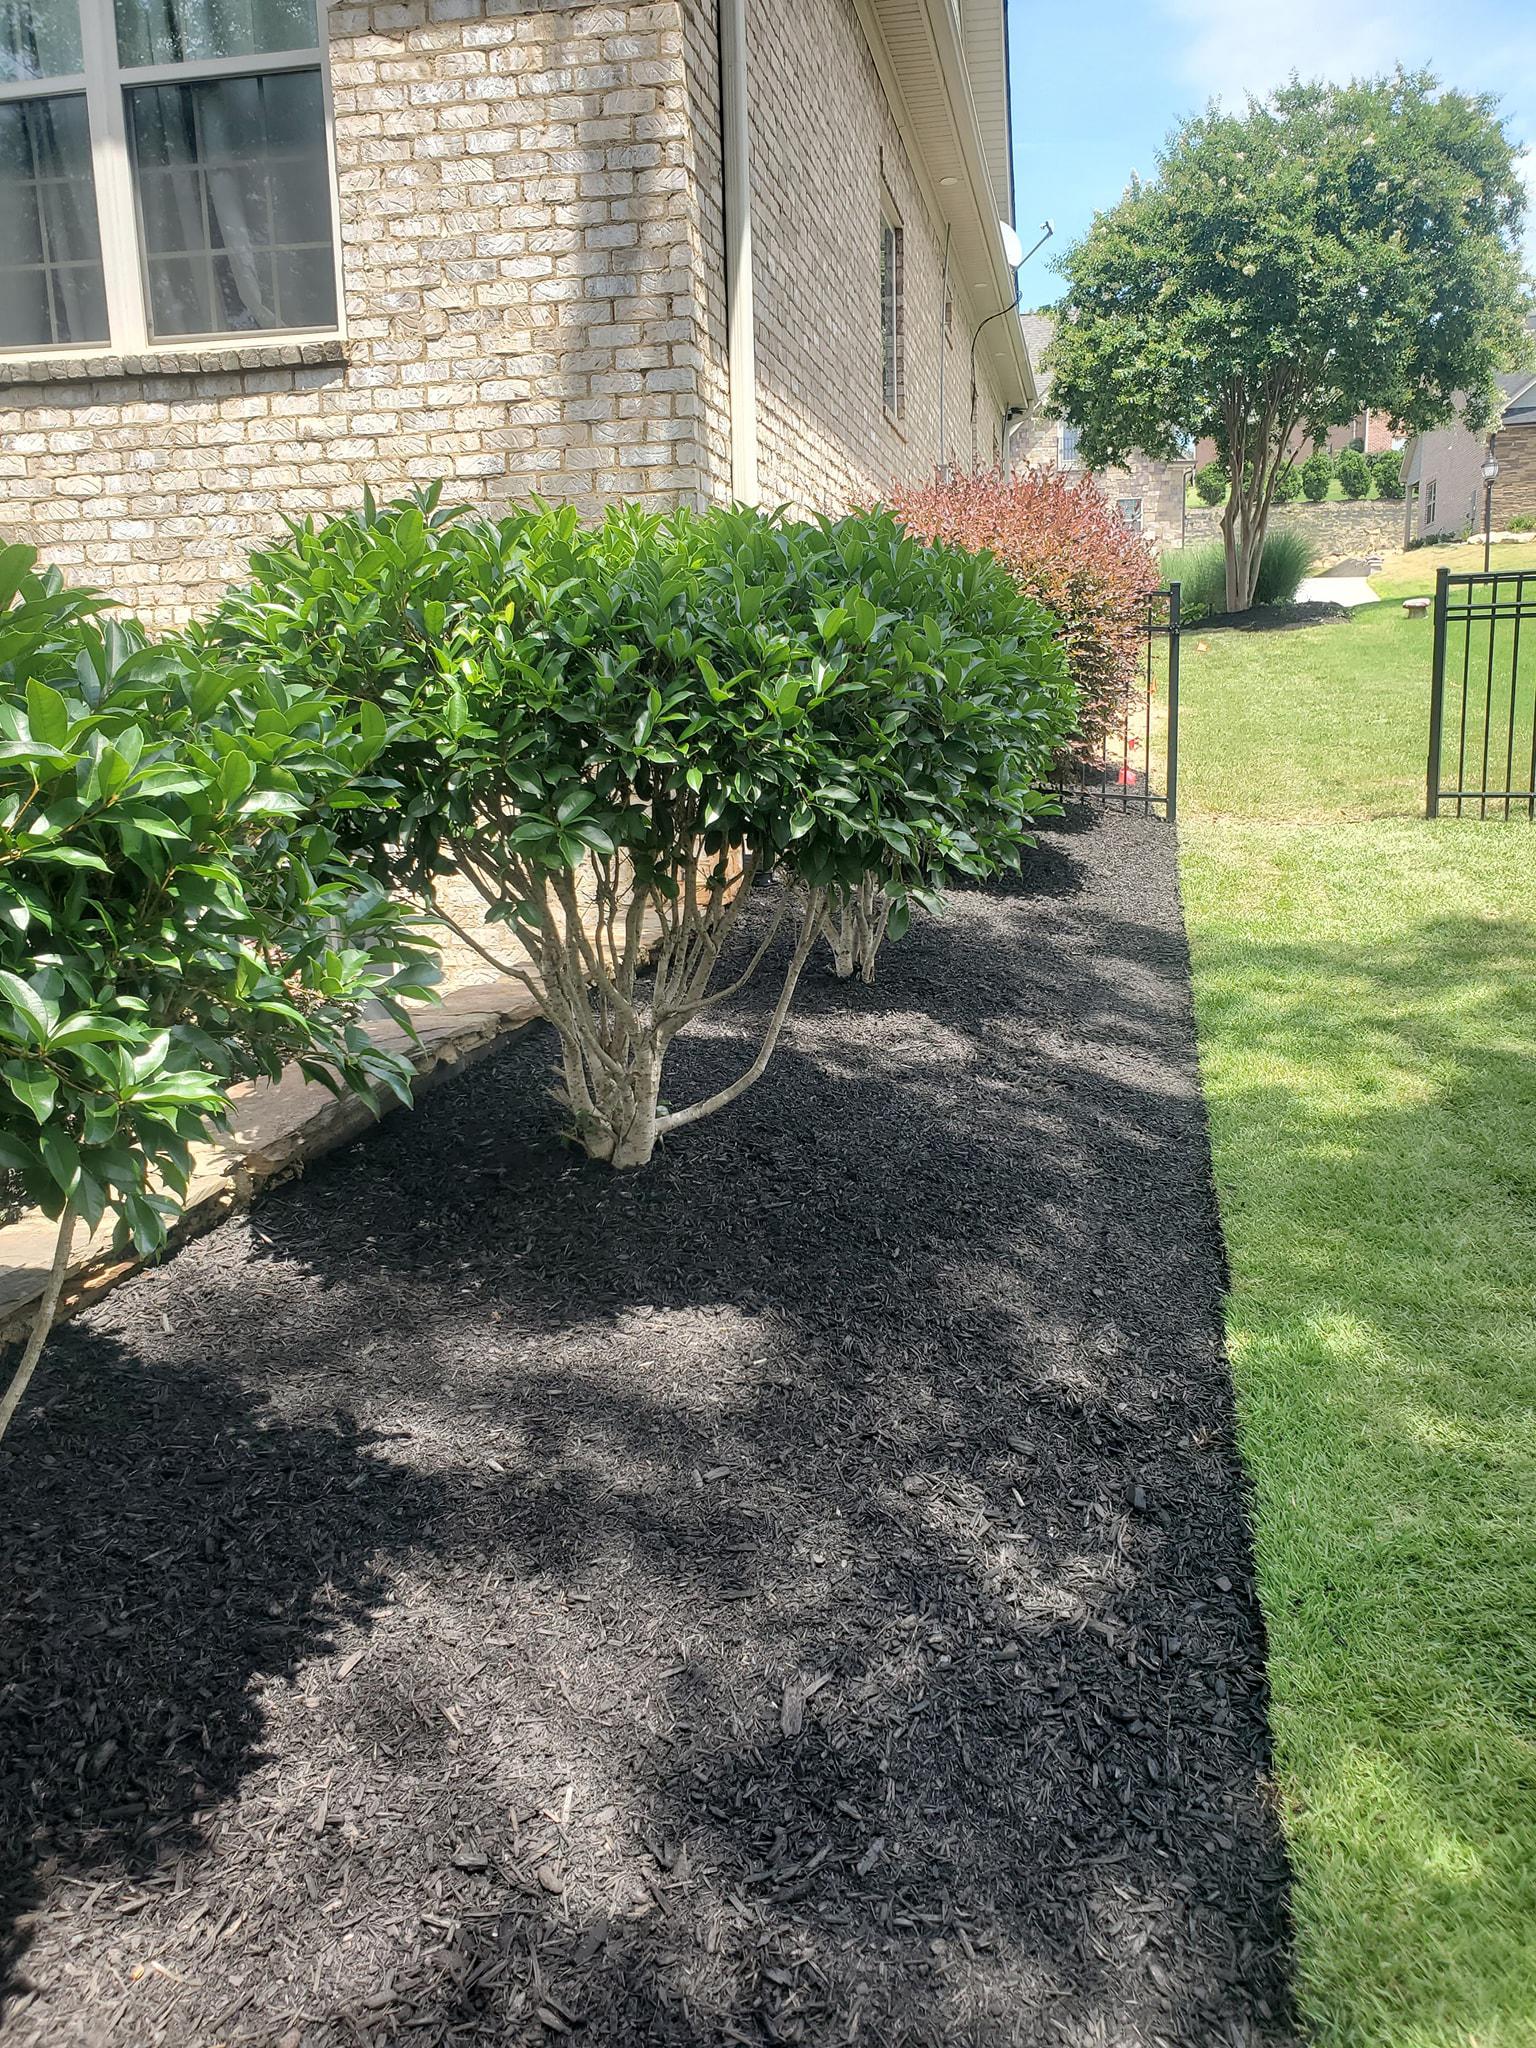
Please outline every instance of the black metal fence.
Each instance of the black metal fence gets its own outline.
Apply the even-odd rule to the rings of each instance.
[[[1536,570],[1452,573],[1443,568],[1436,574],[1426,815],[1536,818]]]
[[[1085,759],[1073,761],[1049,787],[1063,797],[1100,802],[1122,810],[1177,819],[1180,634],[1180,585],[1176,582],[1151,594],[1136,614],[1139,637],[1137,675],[1126,693],[1120,716]]]

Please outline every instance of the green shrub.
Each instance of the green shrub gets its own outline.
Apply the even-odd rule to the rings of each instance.
[[[919,543],[886,514],[808,524],[743,510],[654,518],[615,508],[598,528],[582,528],[572,511],[536,506],[495,522],[442,512],[434,494],[290,533],[284,545],[253,556],[254,582],[225,601],[212,627],[219,640],[282,674],[315,675],[383,710],[391,733],[380,763],[399,784],[398,799],[356,822],[384,873],[427,887],[450,868],[465,871],[529,954],[531,971],[468,935],[500,969],[523,977],[558,1034],[574,1131],[591,1156],[622,1166],[644,1164],[659,1137],[725,1105],[762,1073],[832,900],[875,883],[892,906],[892,930],[950,874],[981,875],[1016,860],[1030,819],[1051,805],[1038,786],[1071,724],[1075,702],[1050,622],[992,558]],[[661,1106],[662,1062],[674,1036],[726,992],[711,984],[755,878],[777,868],[787,879],[767,934],[737,984],[758,966],[785,921],[796,931],[782,988],[757,1056],[736,1083],[682,1110]],[[656,936],[646,985],[647,919]]]
[[[892,493],[892,507],[907,530],[923,539],[996,556],[1023,592],[1052,616],[1058,626],[1078,704],[1072,751],[1085,762],[1097,758],[1107,733],[1118,732],[1141,683],[1145,650],[1146,598],[1157,585],[1157,565],[1145,540],[1124,523],[1091,476],[1025,467],[1004,480],[996,473],[974,473],[899,487]]]
[[[1188,624],[1217,616],[1226,610],[1225,552],[1218,541],[1169,551],[1162,556],[1160,574],[1164,585],[1177,581],[1180,585],[1181,618]]]
[[[1401,450],[1389,449],[1380,452],[1369,461],[1378,498],[1389,501],[1400,501],[1405,494],[1402,479],[1403,457]]]
[[[76,1218],[92,1228],[110,1212],[120,1240],[148,1253],[163,1243],[189,1179],[192,1143],[225,1108],[231,1083],[297,1062],[306,1075],[369,1092],[376,1084],[404,1096],[408,1065],[375,1048],[357,1022],[361,1005],[376,998],[403,1023],[402,995],[421,992],[431,971],[410,919],[340,852],[330,811],[364,798],[387,725],[375,707],[351,711],[300,676],[271,680],[173,641],[153,646],[135,627],[103,619],[101,601],[36,571],[32,549],[0,549],[0,1165],[59,1226],[55,1273],[0,1418],[3,1430],[40,1352],[56,1307]]]
[[[1369,495],[1372,479],[1371,466],[1358,448],[1350,447],[1340,452],[1335,466],[1337,478],[1346,499],[1358,501]]]
[[[1293,528],[1281,528],[1270,532],[1266,537],[1255,587],[1255,602],[1259,604],[1289,603],[1294,601],[1299,584],[1311,571],[1314,559],[1313,549],[1305,535]]]
[[[1180,582],[1181,615],[1188,624],[1218,618],[1226,614],[1225,554],[1219,542],[1167,552],[1161,561],[1163,583]],[[1310,572],[1314,554],[1305,536],[1293,530],[1275,530],[1266,537],[1255,593],[1256,604],[1293,602],[1299,582]]]
[[[1524,533],[1536,531],[1536,514],[1519,514],[1512,517],[1507,523],[1507,530]]]
[[[1301,466],[1300,475],[1303,491],[1308,501],[1316,503],[1326,499],[1334,476],[1334,466],[1331,458],[1325,450],[1315,450]]]
[[[1194,472],[1193,482],[1196,493],[1204,505],[1213,506],[1222,501],[1227,495],[1229,480],[1225,468],[1218,462],[1213,461],[1204,465]]]
[[[1303,494],[1302,476],[1296,464],[1288,463],[1277,472],[1274,496],[1276,503],[1295,503]]]

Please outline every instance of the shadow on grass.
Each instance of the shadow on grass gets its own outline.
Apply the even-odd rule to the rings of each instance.
[[[82,1730],[49,1719],[48,1630],[20,1658],[34,1758],[13,1793],[53,1863],[17,1884],[39,1903],[21,2040],[83,2041],[93,1998],[119,1975],[136,2041],[251,2029],[258,2040],[527,2040],[583,2023],[599,2041],[1284,2041],[1284,1868],[1267,1802],[1262,1653],[1220,1351],[1219,1262],[1167,834],[1119,823],[1053,836],[1021,889],[969,892],[887,957],[873,990],[815,977],[764,1083],[634,1177],[585,1164],[555,1141],[540,1038],[525,1041],[107,1302],[46,1367],[65,1405],[17,1440],[13,1516],[38,1532],[28,1570],[73,1642],[89,1613],[138,1611],[147,1674],[120,1687],[84,1646],[63,1660]],[[737,1071],[772,978],[677,1051],[679,1100]],[[233,1490],[200,1548],[194,1523],[166,1575],[152,1540],[205,1466]],[[125,1725],[76,1818],[70,1804],[115,1689]],[[128,1547],[79,1566],[148,1460]],[[117,1444],[88,1414],[145,1397],[128,1364],[163,1393]],[[194,1732],[172,1789],[195,1832],[167,1812],[169,1721]],[[52,1537],[44,1457],[78,1518]],[[188,1800],[181,1783],[207,1726],[212,1762]]]

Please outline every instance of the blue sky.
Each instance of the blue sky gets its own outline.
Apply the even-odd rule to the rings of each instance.
[[[1499,94],[1509,134],[1526,150],[1523,160],[1536,214],[1536,0],[1277,0],[1100,0],[1089,8],[1037,0],[1008,0],[1012,54],[1017,224],[1027,248],[1048,216],[1057,233],[1022,275],[1025,306],[1054,299],[1060,285],[1045,266],[1053,251],[1085,232],[1095,211],[1116,201],[1132,171],[1152,175],[1158,148],[1172,127],[1215,95],[1241,106],[1244,92],[1264,93],[1291,73],[1340,79],[1390,70],[1396,63],[1433,69],[1446,85]],[[1527,246],[1536,269],[1535,222]]]

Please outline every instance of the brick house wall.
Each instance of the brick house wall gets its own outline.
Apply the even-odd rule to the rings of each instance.
[[[1501,427],[1495,444],[1500,471],[1493,490],[1493,516],[1495,527],[1506,526],[1517,516],[1536,517],[1536,418],[1516,422],[1506,421]]]
[[[587,0],[338,0],[328,15],[345,339],[174,349],[135,358],[0,360],[0,528],[33,542],[72,579],[105,586],[153,624],[168,624],[211,602],[284,515],[326,514],[442,476],[452,496],[492,508],[537,492],[592,514],[617,496],[656,508],[729,495],[718,55],[711,0],[604,5]],[[958,292],[945,345],[940,245],[850,0],[777,0],[749,11],[762,499],[837,510],[938,463],[937,358],[946,345],[950,450],[970,460],[967,359],[974,312]],[[905,417],[887,421],[880,388],[879,222],[883,186],[904,228]],[[993,460],[1000,408],[983,374],[978,455]]]
[[[835,509],[879,499],[894,482],[929,478],[945,457],[963,468],[1000,461],[1002,412],[983,335],[973,441],[969,380],[971,334],[997,302],[974,303],[952,268],[946,300],[943,245],[852,0],[777,0],[748,9],[759,472],[762,500],[801,511]],[[718,55],[712,4],[688,7],[691,90],[699,142],[698,185],[705,222],[701,318],[707,488],[718,497],[729,493],[728,389],[719,159]],[[882,210],[902,229],[900,416],[888,415],[882,397],[879,258]]]
[[[241,569],[247,548],[290,515],[351,507],[365,482],[384,495],[441,476],[461,498],[491,505],[536,491],[594,510],[615,494],[660,507],[696,494],[701,479],[690,234],[689,122],[678,0],[623,8],[494,0],[382,0],[332,8],[328,20],[347,339],[101,361],[86,366],[0,361],[0,463],[12,532],[24,534],[72,578],[106,585],[154,623],[166,623],[209,601]]]

